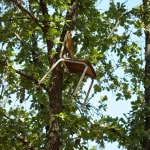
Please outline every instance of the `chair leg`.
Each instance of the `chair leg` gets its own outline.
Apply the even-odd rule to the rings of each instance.
[[[83,103],[82,105],[82,109],[84,109],[86,102],[90,93],[93,83],[94,80],[92,79],[87,93]]]
[[[62,58],[58,60],[57,61],[53,66],[52,64],[52,66],[49,70],[42,78],[39,82],[40,85],[48,75],[49,73],[53,71],[58,64],[62,61],[64,61],[64,59]]]
[[[76,95],[80,86],[81,83],[83,79],[88,68],[87,64],[86,66],[85,64],[85,68],[79,81],[73,95]]]

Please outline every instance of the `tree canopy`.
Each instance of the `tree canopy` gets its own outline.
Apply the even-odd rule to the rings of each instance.
[[[150,122],[148,126],[150,103],[148,93],[150,87],[149,72],[149,53],[148,49],[145,54],[143,42],[147,36],[147,44],[146,48],[148,48],[149,26],[150,21],[149,0],[143,0],[143,4],[136,6],[131,10],[126,9],[126,4],[110,0],[109,6],[108,10],[101,8],[101,1],[91,0],[54,0],[50,1],[46,0],[0,0],[0,97],[0,149],[35,150],[52,150],[65,149],[69,150],[78,149],[89,149],[93,150],[97,147],[105,147],[105,142],[118,142],[118,145],[130,150],[136,149],[143,150],[145,141],[149,144]],[[82,86],[77,96],[73,97],[72,94],[80,77],[80,74],[75,75],[71,75],[64,71],[60,64],[39,86],[39,81],[48,70],[58,59],[64,38],[67,31],[71,31],[73,43],[72,47],[76,58],[90,61],[96,71],[96,76],[92,92],[83,110],[82,105],[87,89],[88,80],[84,79]],[[113,92],[116,101],[131,101],[131,111],[122,117],[113,117],[105,113],[107,110],[107,101],[113,99],[109,96],[109,92]],[[89,144],[91,140],[96,145],[92,148]],[[98,93],[102,93],[102,97],[94,98]],[[94,100],[96,105],[92,104]]]

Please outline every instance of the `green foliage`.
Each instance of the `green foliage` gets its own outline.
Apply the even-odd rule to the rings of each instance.
[[[145,107],[143,100],[143,76],[144,72],[143,65],[143,52],[138,42],[132,40],[134,36],[139,39],[143,32],[144,24],[134,17],[138,17],[136,9],[134,10],[135,16],[128,14],[121,17],[127,11],[125,5],[120,3],[110,2],[109,10],[101,12],[95,6],[96,0],[79,1],[79,9],[76,26],[73,34],[74,48],[76,53],[76,57],[88,60],[93,64],[96,70],[97,76],[94,87],[94,91],[91,100],[98,93],[103,93],[102,99],[95,99],[97,106],[93,106],[89,101],[83,111],[81,108],[85,92],[81,91],[78,97],[73,98],[72,94],[78,80],[78,76],[69,76],[64,72],[63,91],[63,111],[54,116],[58,118],[60,125],[60,132],[62,145],[62,149],[87,149],[96,150],[94,146],[90,148],[88,146],[89,141],[93,141],[101,147],[105,147],[105,142],[113,142],[117,141],[119,145],[129,149],[134,149],[142,147],[140,141],[145,134],[143,127],[143,113]],[[49,14],[44,16],[38,2],[33,0],[27,1],[22,1],[21,5],[28,11],[26,12],[20,9],[11,1],[4,1],[0,6],[0,85],[0,115],[0,149],[34,149],[38,148],[40,150],[45,149],[47,142],[46,136],[49,120],[49,107],[48,92],[46,87],[51,82],[48,77],[45,84],[41,86],[37,85],[38,80],[45,74],[49,67],[49,58],[57,53],[56,49],[60,47],[60,35],[64,28],[69,25],[65,17],[66,11],[70,6],[70,0],[60,0],[46,1],[47,7]],[[110,98],[108,92],[113,92],[117,101],[122,100],[131,100],[132,110],[122,118],[113,118],[110,116],[106,116],[102,113],[108,109],[106,103]],[[52,40],[54,45],[51,54],[47,51],[46,40]],[[119,18],[121,23],[114,31],[110,37],[109,35],[114,28]],[[45,36],[43,27],[46,24],[49,28]],[[145,86],[149,86],[149,79],[146,79]],[[26,13],[29,12],[35,19]],[[133,25],[135,29],[132,31]]]

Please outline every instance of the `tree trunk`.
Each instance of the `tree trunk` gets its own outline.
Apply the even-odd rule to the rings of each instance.
[[[150,141],[149,137],[148,130],[150,130],[150,115],[149,111],[150,105],[150,24],[148,22],[149,18],[148,11],[146,11],[148,7],[150,2],[147,1],[149,0],[143,0],[144,14],[144,19],[143,19],[145,26],[145,62],[146,60],[145,69],[145,113],[146,111],[145,116],[145,134],[144,139],[142,145],[143,149],[146,150],[150,150]]]
[[[52,76],[50,82],[51,82],[50,85],[48,96],[49,94],[49,103],[50,113],[49,128],[47,136],[48,136],[47,150],[60,150],[61,145],[60,138],[60,130],[59,132],[60,126],[58,118],[55,115],[60,113],[62,110],[62,92],[63,78],[63,74],[62,69],[59,65],[54,72],[53,70]]]

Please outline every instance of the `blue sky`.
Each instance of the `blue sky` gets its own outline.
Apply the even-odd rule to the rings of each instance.
[[[114,0],[114,2],[118,2],[123,3],[125,4],[127,9],[129,10],[139,5],[140,4],[142,4],[142,0]],[[98,6],[102,9],[103,8],[104,9],[108,9],[109,7],[109,2],[113,0],[98,0],[98,3],[96,3],[100,5]]]

